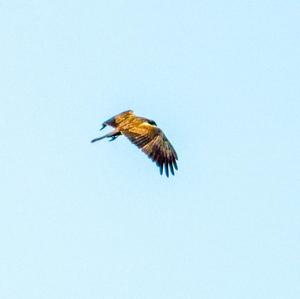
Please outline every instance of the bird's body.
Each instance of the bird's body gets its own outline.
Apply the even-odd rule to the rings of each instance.
[[[178,158],[176,153],[173,147],[164,134],[161,129],[159,129],[154,121],[143,117],[139,117],[134,114],[132,110],[128,110],[117,115],[109,119],[103,123],[101,130],[108,125],[116,129],[115,130],[99,138],[94,139],[90,142],[94,142],[106,138],[111,138],[111,141],[122,135],[126,136],[129,140],[137,146],[152,160],[159,166],[161,175],[164,169],[167,176],[169,176],[169,169],[174,176],[174,167],[177,171],[177,165],[176,161]]]

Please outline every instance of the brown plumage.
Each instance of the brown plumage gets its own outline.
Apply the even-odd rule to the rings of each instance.
[[[143,151],[151,160],[155,162],[160,169],[160,174],[162,174],[164,168],[168,178],[169,174],[169,169],[173,176],[174,174],[174,168],[178,170],[176,161],[178,158],[176,153],[173,147],[160,128],[157,127],[155,122],[149,119],[143,117],[139,117],[134,114],[132,110],[128,110],[113,117],[103,123],[101,130],[108,125],[116,129],[115,130],[101,137],[92,140],[91,143],[105,138],[111,138],[110,141],[111,141],[122,135],[126,136],[129,140]]]

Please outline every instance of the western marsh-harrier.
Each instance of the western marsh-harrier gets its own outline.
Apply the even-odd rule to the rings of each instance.
[[[106,138],[110,138],[110,141],[115,140],[118,136],[122,135],[126,136],[129,140],[143,151],[151,160],[155,162],[160,169],[160,174],[163,174],[163,169],[165,169],[165,173],[168,178],[169,174],[169,169],[173,176],[174,174],[174,168],[178,170],[176,161],[178,158],[176,153],[173,147],[161,129],[157,127],[156,123],[152,120],[143,117],[139,117],[134,114],[132,110],[128,110],[117,115],[104,122],[100,130],[104,129],[108,125],[116,129],[101,137],[92,140],[91,143]]]

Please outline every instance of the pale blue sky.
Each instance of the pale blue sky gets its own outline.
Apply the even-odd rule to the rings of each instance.
[[[57,1],[29,1],[1,0],[0,5],[0,129],[1,134],[0,165],[1,194],[0,207],[0,299],[80,298],[129,299],[261,299],[300,299],[300,202],[300,140],[300,75],[300,1],[249,1]],[[130,107],[139,115],[154,119],[172,142],[179,156],[179,171],[172,178],[160,177],[158,168],[127,140],[121,137],[112,143],[105,141],[91,145],[90,140],[98,136],[102,121]]]

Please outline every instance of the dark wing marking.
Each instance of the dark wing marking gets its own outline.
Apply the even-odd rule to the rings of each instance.
[[[167,178],[169,175],[169,170],[174,176],[174,167],[176,170],[178,169],[176,161],[178,158],[175,150],[165,135],[158,127],[143,123],[143,124],[136,127],[132,127],[127,130],[122,131],[122,134],[126,136],[129,140],[142,150],[151,160],[155,162],[160,169],[160,174],[164,174],[163,173],[164,168]]]

